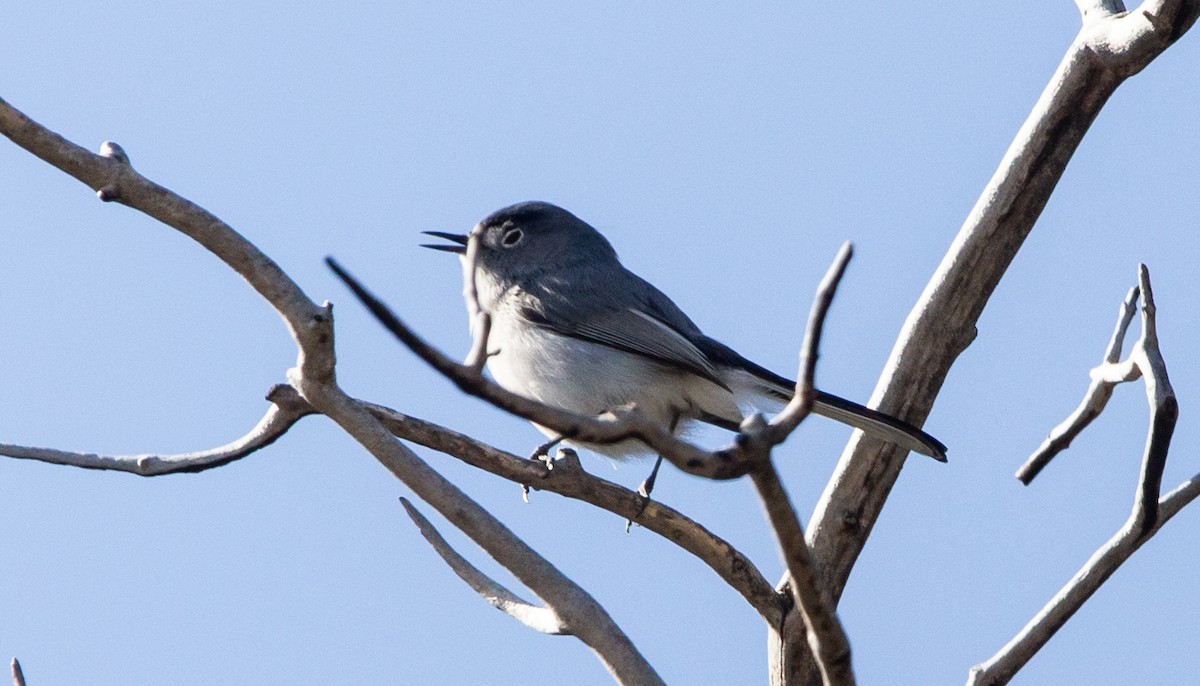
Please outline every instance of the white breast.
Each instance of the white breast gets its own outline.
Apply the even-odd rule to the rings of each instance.
[[[551,405],[585,415],[594,416],[632,403],[655,422],[682,429],[682,423],[703,413],[713,414],[737,421],[741,416],[730,392],[708,380],[642,356],[554,333],[533,325],[521,318],[501,312],[494,313],[490,338],[488,367],[496,381],[506,389]],[[640,442],[629,441],[613,446],[585,445],[590,449],[615,458],[649,452]],[[554,438],[555,433],[539,426],[543,433]]]

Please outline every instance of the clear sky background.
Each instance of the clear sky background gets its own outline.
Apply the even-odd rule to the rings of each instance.
[[[823,389],[867,399],[901,324],[1080,25],[1073,2],[740,4],[714,9],[695,3],[265,3],[45,2],[0,5],[0,96],[51,128],[94,151],[105,138],[122,143],[139,171],[217,213],[279,262],[314,299],[336,302],[340,380],[349,393],[460,429],[521,455],[542,439],[532,427],[463,395],[391,340],[321,265],[333,253],[433,341],[459,356],[469,347],[456,261],[418,247],[421,230],[464,231],[495,208],[528,198],[556,201],[603,230],[628,265],[668,292],[709,333],[779,372],[791,374],[813,288],[844,239],[858,248],[829,320],[817,380]],[[978,340],[959,358],[925,427],[950,446],[950,464],[911,458],[849,583],[841,608],[861,684],[954,684],[1008,640],[1122,523],[1129,509],[1147,424],[1142,385],[1120,387],[1106,414],[1028,489],[1011,473],[1080,399],[1140,260],[1153,271],[1163,349],[1183,409],[1164,485],[1200,472],[1198,255],[1200,202],[1200,36],[1194,31],[1116,93],[1092,129],[980,322]],[[0,656],[21,658],[31,684],[611,683],[598,661],[575,639],[539,636],[486,605],[447,569],[412,528],[396,500],[410,492],[325,419],[308,417],[272,447],[219,470],[151,479],[0,459]],[[242,435],[265,411],[264,394],[295,361],[294,347],[279,319],[237,276],[189,240],[126,207],[101,204],[88,188],[0,140],[0,442],[118,454],[210,448]],[[757,615],[705,567],[644,529],[625,535],[619,518],[546,493],[523,505],[516,486],[424,450],[418,451],[598,598],[670,684],[765,684],[765,632]],[[1021,684],[1183,683],[1194,677],[1199,607],[1200,504],[1191,506],[1134,557],[1020,675]],[[655,494],[728,538],[776,580],[781,566],[748,483],[708,483],[668,469]],[[779,453],[783,476],[806,521],[849,432],[833,422],[812,420]],[[583,458],[590,471],[635,487],[650,465]],[[484,554],[435,517],[464,554],[496,573]]]

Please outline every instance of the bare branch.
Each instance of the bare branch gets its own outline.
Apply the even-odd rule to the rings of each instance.
[[[976,324],[990,296],[1033,227],[1082,138],[1109,97],[1124,80],[1142,69],[1183,35],[1200,16],[1200,0],[1147,0],[1136,11],[1086,23],[1069,48],[909,315],[867,405],[920,427],[929,413],[951,366],[976,336]],[[815,509],[808,537],[825,586],[837,602],[904,463],[904,450],[855,431]],[[809,663],[787,667],[797,683],[815,675],[813,665]]]
[[[134,172],[125,154],[113,145],[105,146],[105,155],[94,155],[54,134],[0,100],[0,132],[42,159],[101,191],[101,199],[121,201],[183,232],[222,259],[253,286],[285,320],[299,349],[296,367],[288,371],[288,381],[313,408],[331,418],[415,492],[555,608],[622,684],[661,684],[661,680],[603,608],[485,510],[400,444],[356,401],[345,395],[335,384],[332,315],[329,305],[318,307],[263,253],[210,213]]]
[[[787,568],[787,584],[804,621],[808,644],[815,658],[825,686],[855,684],[849,642],[826,593],[815,576],[815,567],[798,518],[774,467],[769,460],[764,466],[751,472],[751,477],[766,511]]]
[[[1035,223],[1076,148],[1107,99],[1126,78],[1140,70],[1187,31],[1200,13],[1200,0],[1163,0],[1102,22],[1090,22],[1075,39],[906,321],[868,405],[919,426],[927,416],[951,366],[976,335],[975,325],[990,296]],[[855,431],[815,511],[808,537],[834,599],[838,598],[903,464],[903,450]]]
[[[1069,447],[1071,443],[1105,408],[1116,384],[1126,379],[1127,374],[1117,370],[1125,335],[1137,310],[1136,305],[1140,292],[1135,286],[1128,293],[1119,310],[1117,323],[1105,354],[1103,365],[1091,371],[1091,382],[1080,404],[1068,418],[1052,429],[1045,440],[1015,474],[1027,486],[1057,454]]]
[[[26,682],[23,673],[23,671],[17,658],[14,657],[11,662],[11,669],[13,686],[25,686]]]
[[[1159,493],[1163,471],[1178,413],[1178,406],[1159,347],[1156,330],[1156,311],[1148,271],[1144,265],[1139,265],[1139,287],[1130,293],[1141,292],[1143,334],[1130,353],[1130,364],[1146,379],[1147,397],[1150,407],[1149,429],[1133,509],[1123,526],[1076,574],[1018,634],[993,657],[972,669],[967,682],[969,686],[996,686],[1007,683],[1125,561],[1172,516],[1200,493],[1199,475],[1159,500]],[[1117,331],[1122,338],[1129,321],[1132,305],[1127,297]],[[1113,352],[1121,347],[1118,343],[1110,346],[1107,364],[1112,364]],[[1109,382],[1109,393],[1118,380]]]
[[[585,502],[637,523],[690,553],[707,565],[754,608],[771,627],[780,627],[784,612],[783,598],[763,576],[753,562],[729,543],[678,511],[656,500],[647,500],[631,490],[578,469],[566,469],[561,465],[550,471],[542,464],[501,451],[453,430],[376,405],[364,403],[367,408],[394,435],[459,459],[466,463],[511,481]]]
[[[782,437],[779,442],[788,436],[810,412],[813,404],[815,383],[815,368],[818,357],[817,349],[827,314],[838,286],[853,255],[853,246],[849,241],[842,245],[818,287],[810,312],[800,353],[800,360],[794,396],[785,407],[771,422],[775,434]]]
[[[1200,473],[1161,498],[1158,504],[1158,516],[1154,524],[1143,533],[1136,514],[1131,515],[1122,528],[1106,544],[1101,547],[1075,575],[1020,632],[993,657],[972,669],[967,681],[968,686],[999,686],[1008,682],[1124,562],[1185,506],[1200,496]]]
[[[825,685],[851,686],[855,683],[849,643],[828,594],[819,582],[802,526],[772,462],[771,449],[783,441],[811,411],[814,395],[814,376],[820,338],[824,323],[840,280],[852,255],[851,244],[845,243],[818,288],[810,313],[801,350],[797,384],[792,400],[769,426],[764,426],[760,415],[754,415],[743,424],[741,437],[750,447],[758,444],[758,463],[750,475],[766,512],[787,570],[787,586],[803,619],[807,640]]]
[[[1156,515],[1162,475],[1170,442],[1178,415],[1178,404],[1167,374],[1157,337],[1156,312],[1148,271],[1144,264],[1138,266],[1139,285],[1131,290],[1122,305],[1117,326],[1106,352],[1105,362],[1090,372],[1093,380],[1082,404],[1068,419],[1053,430],[1047,440],[1017,472],[1017,477],[1027,485],[1052,458],[1064,449],[1103,409],[1116,384],[1144,377],[1150,412],[1150,422],[1135,504],[1135,513],[1144,529],[1152,525]],[[1118,362],[1122,341],[1134,312],[1134,299],[1140,294],[1142,306],[1142,335],[1132,348],[1126,361]]]
[[[188,236],[219,258],[249,283],[282,317],[300,348],[297,365],[313,378],[332,379],[334,362],[331,348],[324,343],[333,335],[325,323],[326,310],[312,302],[278,265],[228,225],[203,208],[142,176],[130,165],[128,156],[115,144],[106,141],[98,156],[50,131],[0,99],[0,132],[31,153],[79,180],[98,192],[102,200],[119,202],[150,216]]]
[[[1169,379],[1158,341],[1156,321],[1156,309],[1147,267],[1143,264],[1139,266],[1139,283],[1142,295],[1142,336],[1132,353],[1133,361],[1145,379],[1147,400],[1150,408],[1150,419],[1146,444],[1139,476],[1139,486],[1135,499],[1133,517],[1137,519],[1141,533],[1145,533],[1154,525],[1157,515],[1162,476],[1178,415],[1178,403]]]
[[[0,444],[0,455],[91,469],[122,471],[148,477],[175,473],[198,472],[222,466],[242,458],[273,443],[301,418],[315,412],[289,386],[275,386],[265,398],[273,403],[259,423],[242,437],[226,445],[202,451],[170,455],[150,454],[113,456],[71,452],[47,448],[39,448]]]
[[[552,635],[570,635],[569,629],[552,608],[540,607],[522,599],[478,570],[450,546],[431,523],[405,498],[399,498],[407,513],[425,538],[456,574],[492,605],[533,630]]]
[[[662,684],[661,679],[629,639],[608,614],[587,592],[572,581],[482,507],[403,445],[359,402],[347,396],[335,386],[310,381],[297,375],[293,383],[313,407],[332,419],[404,483],[514,575],[527,587],[554,609],[576,636],[588,646],[621,684]]]

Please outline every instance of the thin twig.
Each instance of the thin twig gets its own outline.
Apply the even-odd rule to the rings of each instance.
[[[808,414],[812,407],[815,368],[822,329],[838,285],[852,254],[851,244],[845,243],[819,286],[811,309],[800,354],[800,363],[794,397],[771,425],[756,434],[763,438],[757,467],[749,473],[765,510],[788,574],[787,586],[803,619],[809,644],[825,685],[851,686],[855,683],[849,643],[828,594],[817,579],[810,550],[805,540],[803,528],[772,462],[771,449],[783,441]],[[762,422],[760,416],[756,415],[743,424],[743,432]]]
[[[198,472],[222,466],[247,456],[275,442],[300,419],[315,412],[287,386],[275,386],[266,397],[272,404],[258,424],[242,437],[226,445],[202,451],[178,454],[104,455],[74,452],[52,449],[0,444],[0,455],[21,459],[26,459],[90,469],[121,471],[147,477],[177,473]]]
[[[1128,293],[1119,310],[1117,323],[1105,353],[1102,365],[1091,371],[1091,382],[1079,406],[1061,423],[1052,429],[1041,445],[1016,472],[1016,477],[1027,486],[1054,457],[1069,447],[1071,443],[1105,408],[1117,384],[1124,380],[1127,374],[1112,373],[1119,364],[1124,338],[1137,310],[1136,304],[1141,291],[1135,286]]]
[[[1171,441],[1178,416],[1178,404],[1159,345],[1156,320],[1157,313],[1147,267],[1143,263],[1139,267],[1139,283],[1142,295],[1142,336],[1134,350],[1134,362],[1144,377],[1150,416],[1147,439],[1139,476],[1139,484],[1134,505],[1134,512],[1143,534],[1154,525],[1157,515],[1162,478]]]
[[[553,635],[570,635],[570,630],[558,615],[552,609],[535,605],[524,600],[481,572],[450,546],[432,524],[405,498],[400,498],[402,505],[422,535],[456,574],[493,606],[535,631]]]

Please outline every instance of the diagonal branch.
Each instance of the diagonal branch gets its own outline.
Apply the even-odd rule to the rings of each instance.
[[[406,498],[400,498],[402,505],[423,536],[454,572],[493,606],[535,631],[553,635],[571,635],[569,628],[552,608],[540,607],[524,600],[484,574],[453,549],[430,522]]]
[[[999,686],[1008,682],[1125,561],[1155,534],[1185,506],[1200,497],[1200,474],[1197,474],[1158,500],[1158,516],[1153,525],[1144,533],[1133,515],[1108,542],[1096,551],[1074,576],[1020,632],[993,657],[972,669],[967,681],[968,686]]]
[[[1080,404],[1070,416],[1051,430],[1042,444],[1016,473],[1018,479],[1028,485],[1053,458],[1068,447],[1071,443],[1105,408],[1117,383],[1137,378],[1130,373],[1140,373],[1136,366],[1119,364],[1125,334],[1137,310],[1136,303],[1141,291],[1135,286],[1129,292],[1122,304],[1118,316],[1118,321],[1105,355],[1103,364],[1091,371],[1091,382]]]
[[[853,685],[855,680],[852,668],[849,641],[839,621],[828,593],[820,584],[802,526],[772,462],[771,449],[789,435],[811,411],[814,397],[814,378],[818,346],[825,319],[838,285],[852,254],[851,244],[846,243],[842,247],[819,287],[811,309],[800,354],[800,365],[795,393],[787,406],[764,430],[756,434],[764,439],[759,451],[759,463],[750,475],[767,515],[787,570],[787,585],[804,622],[809,647],[816,660],[824,684]],[[743,426],[762,422],[760,415],[755,415]]]
[[[690,553],[708,566],[755,609],[769,626],[779,627],[785,611],[783,598],[764,577],[752,561],[726,541],[678,511],[656,500],[648,500],[631,490],[578,469],[568,469],[562,464],[548,471],[543,464],[513,455],[441,426],[399,413],[386,407],[364,403],[368,410],[396,436],[454,457],[468,464],[517,483],[585,502],[637,523]]]
[[[72,452],[53,449],[0,444],[0,455],[91,469],[122,471],[148,477],[175,473],[198,472],[222,466],[242,458],[275,442],[300,419],[316,412],[288,386],[279,385],[272,388],[265,398],[273,403],[259,423],[242,437],[226,445],[202,451],[170,455],[149,454],[113,456]]]
[[[871,399],[870,406],[919,426],[929,413],[952,364],[975,337],[977,322],[987,301],[1035,223],[1079,143],[1109,97],[1124,80],[1142,69],[1188,31],[1200,13],[1200,0],[1161,0],[1143,3],[1137,10],[1086,24],[1074,40],[907,319]],[[855,432],[819,502],[808,535],[834,599],[839,597],[903,464],[903,450]]]
[[[930,411],[952,365],[975,337],[977,322],[989,298],[1034,225],[1081,140],[1110,96],[1125,79],[1137,73],[1188,31],[1200,14],[1200,0],[1146,0],[1134,11],[1086,21],[1018,133],[905,322],[868,405],[920,427]],[[825,584],[835,601],[839,598],[903,465],[905,452],[898,448],[855,431],[815,509],[808,536]],[[798,684],[814,675],[813,665],[801,662],[784,669]],[[1097,2],[1090,5],[1116,7],[1114,2]],[[797,643],[802,639],[791,635],[784,639]]]
[[[1162,477],[1170,442],[1178,415],[1178,405],[1159,346],[1156,323],[1156,310],[1148,269],[1140,264],[1138,270],[1139,285],[1131,290],[1122,305],[1117,326],[1106,352],[1105,362],[1091,372],[1092,382],[1081,405],[1068,419],[1051,431],[1050,436],[1017,472],[1017,477],[1026,485],[1102,411],[1117,384],[1144,377],[1150,413],[1149,427],[1134,509],[1143,529],[1150,528],[1155,520]],[[1131,350],[1128,359],[1123,362],[1118,361],[1124,337],[1134,312],[1134,300],[1140,294],[1142,315],[1142,334]]]
[[[1116,534],[1092,556],[1076,574],[1011,641],[989,660],[972,668],[967,686],[997,686],[1007,683],[1053,636],[1117,569],[1171,517],[1200,493],[1200,476],[1191,479],[1160,500],[1159,493],[1163,471],[1178,413],[1178,406],[1158,344],[1156,325],[1156,311],[1148,271],[1144,265],[1139,265],[1139,286],[1130,293],[1141,292],[1143,334],[1131,351],[1128,365],[1116,365],[1112,359],[1119,353],[1120,341],[1131,318],[1132,302],[1127,298],[1104,365],[1096,369],[1130,367],[1125,379],[1114,375],[1106,379],[1109,395],[1116,383],[1144,376],[1150,409],[1149,429],[1133,508],[1127,520]],[[1094,379],[1103,376],[1093,369]]]
[[[273,261],[211,213],[134,172],[124,151],[113,144],[105,144],[101,155],[94,155],[48,130],[0,99],[0,132],[33,154],[91,186],[103,200],[121,202],[171,226],[200,243],[250,283],[284,319],[298,347],[297,365],[288,372],[289,383],[314,409],[332,419],[420,497],[475,541],[537,594],[556,608],[620,683],[653,684],[662,682],[654,670],[601,606],[483,508],[398,442],[360,403],[349,397],[336,385],[331,306],[316,306]]]

